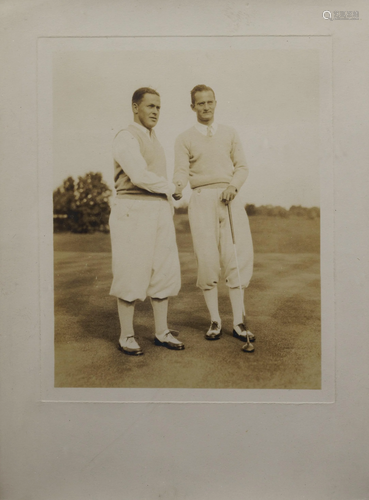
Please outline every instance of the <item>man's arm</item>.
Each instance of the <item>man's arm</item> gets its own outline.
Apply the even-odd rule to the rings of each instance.
[[[189,159],[190,154],[188,149],[185,144],[183,139],[180,135],[175,142],[175,167],[173,181],[176,188],[175,192],[173,196],[177,200],[181,198],[183,189],[185,188],[188,182],[189,176],[189,168],[190,164]]]
[[[234,137],[232,143],[232,147],[230,156],[234,166],[234,170],[233,177],[230,183],[230,185],[235,187],[238,191],[242,187],[248,176],[249,170],[246,161],[244,153],[243,148],[238,135],[236,131],[234,131]]]
[[[166,194],[169,198],[173,193],[176,187],[166,179],[152,172],[148,171],[146,162],[142,156],[137,139],[131,135],[128,131],[121,131],[115,138],[113,144],[113,155],[115,160],[121,167],[124,172],[130,179],[133,184],[142,189],[155,193]]]
[[[232,142],[232,146],[230,156],[234,166],[234,171],[232,179],[228,187],[222,192],[221,198],[226,204],[234,199],[239,190],[247,179],[249,170],[247,166],[241,142],[235,130],[234,135]]]

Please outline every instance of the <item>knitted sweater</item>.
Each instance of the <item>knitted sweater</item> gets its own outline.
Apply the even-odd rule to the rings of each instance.
[[[137,140],[142,157],[146,163],[145,170],[156,175],[154,176],[146,175],[152,183],[152,187],[151,192],[166,193],[168,183],[164,180],[167,179],[165,154],[163,149],[156,137],[154,131],[152,131],[152,139],[146,134],[133,125],[129,125],[126,130],[120,131],[115,138],[113,143],[114,159],[114,175],[115,187],[117,194],[144,194],[149,195],[148,188],[144,189],[138,186],[132,182],[131,177],[127,175],[128,164],[132,162],[130,155],[133,145],[129,147],[129,142]],[[125,141],[128,145],[122,148],[122,141]],[[127,162],[127,168],[124,166]],[[158,177],[156,182],[156,176]]]
[[[219,125],[216,132],[212,137],[203,136],[194,126],[178,136],[175,145],[175,170],[173,182],[176,184],[180,182],[184,188],[189,180],[192,189],[199,187],[221,183],[227,183],[235,187],[239,190],[247,178],[248,171],[241,143],[235,130],[231,127]]]

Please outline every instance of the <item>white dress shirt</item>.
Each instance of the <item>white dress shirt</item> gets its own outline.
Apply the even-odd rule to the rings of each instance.
[[[208,129],[210,129],[212,135],[214,135],[216,132],[218,127],[217,123],[213,122],[210,126],[196,122],[195,127],[199,132],[205,136],[207,136],[208,133]]]

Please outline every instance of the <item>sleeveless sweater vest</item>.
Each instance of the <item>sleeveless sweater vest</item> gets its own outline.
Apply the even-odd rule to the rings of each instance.
[[[148,170],[162,177],[167,178],[165,153],[156,136],[154,131],[152,129],[152,140],[143,132],[130,124],[126,130],[138,140],[141,154],[146,162]],[[153,194],[145,190],[138,187],[133,184],[128,176],[123,170],[121,166],[114,160],[114,175],[116,194],[145,194],[149,196]]]

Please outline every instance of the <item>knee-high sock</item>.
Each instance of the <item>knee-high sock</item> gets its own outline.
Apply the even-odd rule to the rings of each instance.
[[[217,321],[220,325],[221,321],[218,306],[218,289],[215,285],[212,289],[208,290],[203,290],[203,292],[206,304],[209,311],[211,321]]]
[[[168,330],[167,318],[168,310],[168,298],[163,299],[151,298],[151,302],[153,310],[154,315],[155,329],[155,334],[160,334],[167,330]]]
[[[118,308],[118,313],[120,322],[121,332],[120,336],[120,340],[122,340],[128,336],[134,336],[133,321],[135,305],[135,301],[131,302],[128,302],[118,298],[117,300]]]
[[[239,288],[229,288],[229,294],[233,315],[233,322],[234,326],[239,325],[237,324],[243,323],[243,313],[244,295],[244,291],[242,288],[242,301],[241,298],[241,292]]]

